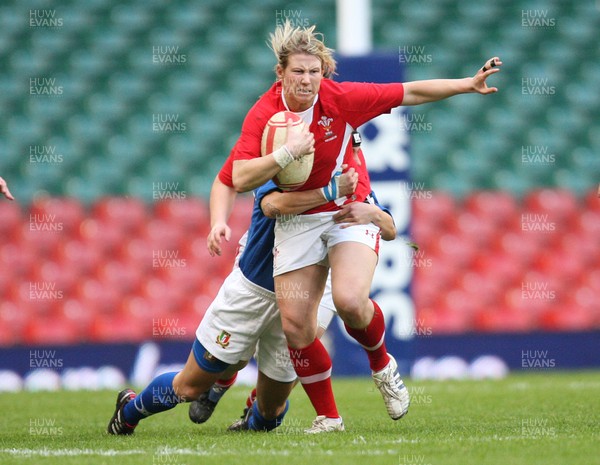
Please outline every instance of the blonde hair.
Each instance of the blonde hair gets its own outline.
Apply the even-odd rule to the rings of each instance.
[[[316,26],[306,27],[293,27],[288,19],[284,24],[277,26],[274,32],[270,34],[270,47],[273,51],[277,59],[276,71],[278,65],[285,69],[288,64],[288,57],[294,54],[301,53],[316,56],[321,61],[323,74],[324,77],[328,78],[335,74],[336,66],[336,62],[333,56],[334,50],[325,46],[323,34],[314,32]]]

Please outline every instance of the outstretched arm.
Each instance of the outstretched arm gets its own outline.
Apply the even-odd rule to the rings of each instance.
[[[488,87],[485,80],[490,76],[500,71],[499,67],[503,64],[498,57],[493,57],[487,61],[483,67],[472,77],[460,79],[446,79],[424,80],[404,83],[404,98],[402,104],[406,106],[417,105],[441,100],[456,95],[466,93],[471,93],[490,94],[498,91],[497,87]]]

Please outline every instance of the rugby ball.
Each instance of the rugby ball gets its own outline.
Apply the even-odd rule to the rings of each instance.
[[[287,134],[287,121],[291,118],[293,121],[290,130],[300,132],[305,124],[300,116],[288,111],[282,111],[275,114],[270,118],[265,127],[263,132],[261,144],[261,156],[265,156],[280,148],[285,143]],[[292,162],[277,174],[273,180],[282,190],[291,191],[300,188],[308,179],[312,169],[314,158],[314,153],[312,153]]]

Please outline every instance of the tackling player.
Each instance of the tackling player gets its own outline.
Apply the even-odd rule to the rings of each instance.
[[[472,77],[461,79],[442,79],[389,84],[337,83],[330,79],[337,67],[331,51],[312,27],[293,27],[287,22],[271,35],[271,46],[277,58],[276,72],[277,81],[247,113],[236,148],[233,175],[234,185],[239,192],[250,190],[276,175],[295,159],[314,152],[314,163],[310,178],[299,190],[308,190],[325,184],[344,162],[356,167],[356,160],[344,158],[352,130],[399,105],[415,105],[432,102],[463,93],[490,94],[498,90],[486,86],[486,78],[499,71],[501,61],[495,56]],[[333,216],[344,202],[333,201],[305,213],[300,223],[281,218],[276,222],[274,272],[276,288],[300,289],[306,293],[307,299],[292,299],[282,294],[277,300],[294,367],[317,414],[313,427],[329,431],[343,428],[343,423],[336,407],[331,386],[331,360],[315,333],[318,302],[323,291],[329,267],[331,268],[333,300],[348,332],[367,352],[374,381],[381,393],[391,419],[398,419],[406,414],[409,404],[408,393],[400,378],[395,360],[386,350],[384,316],[376,302],[368,298],[377,258],[379,229],[376,225],[341,227],[333,221]],[[271,115],[284,110],[296,112],[306,123],[305,131],[271,154],[262,157],[260,147],[263,130]],[[357,201],[363,201],[371,190],[368,181],[361,178],[354,196]],[[262,203],[268,217],[278,215],[277,207],[270,208],[268,196]]]

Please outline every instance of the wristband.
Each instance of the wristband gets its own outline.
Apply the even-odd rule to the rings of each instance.
[[[272,153],[274,159],[279,166],[283,169],[291,163],[294,159],[285,145],[284,145]]]
[[[286,145],[283,145],[282,148],[285,149],[286,152],[295,160],[296,160],[301,157],[295,156],[293,155],[287,147]]]
[[[324,197],[327,201],[331,201],[335,200],[340,196],[338,195],[339,189],[339,180],[341,175],[341,171],[337,171],[331,179],[330,183],[326,187],[321,188],[321,192]]]

